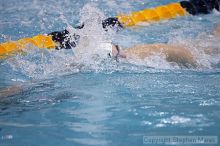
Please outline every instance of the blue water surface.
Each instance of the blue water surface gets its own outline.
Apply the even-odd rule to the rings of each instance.
[[[161,68],[164,64],[159,67],[150,67],[141,65],[113,63],[97,64],[79,69],[64,66],[71,57],[72,50],[61,50],[59,53],[36,49],[31,51],[25,56],[16,56],[9,59],[0,61],[0,90],[12,89],[11,93],[1,92],[0,105],[0,146],[100,146],[135,146],[146,145],[143,141],[143,136],[220,136],[220,66],[218,62],[207,68],[190,69],[173,67]],[[110,1],[86,0],[82,1],[70,0],[59,1],[55,0],[0,0],[0,7],[0,42],[22,38],[64,29],[68,25],[77,25],[80,21],[79,13],[84,6],[90,4],[101,10],[106,17],[152,7],[178,1],[176,0],[164,0],[126,1],[122,0]],[[209,35],[220,20],[218,14],[182,17],[166,22],[156,23],[152,25],[122,30],[115,35],[113,41],[125,47],[141,43],[165,43],[187,39],[192,40],[202,33]],[[218,146],[220,143],[208,145]],[[150,144],[154,145],[166,145],[164,144]]]

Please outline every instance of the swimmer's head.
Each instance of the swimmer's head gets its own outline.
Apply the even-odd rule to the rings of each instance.
[[[115,45],[111,43],[102,43],[101,42],[100,47],[98,47],[96,52],[100,57],[104,58],[109,57],[116,60],[117,62],[119,59],[120,58],[126,58],[126,56],[123,52],[118,45]]]

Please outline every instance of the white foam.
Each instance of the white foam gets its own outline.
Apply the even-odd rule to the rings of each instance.
[[[189,118],[178,116],[171,116],[170,118],[164,119],[161,120],[161,123],[166,124],[183,124],[188,123],[192,120]]]

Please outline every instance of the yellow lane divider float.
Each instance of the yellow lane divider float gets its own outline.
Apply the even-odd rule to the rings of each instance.
[[[43,49],[45,48],[50,49],[54,49],[54,48],[59,45],[53,41],[51,36],[41,34],[36,36],[35,36],[31,38],[23,38],[17,41],[11,41],[3,43],[0,44],[0,59],[4,59],[13,55],[17,53],[22,52],[23,49],[30,47],[35,47]]]
[[[178,16],[183,16],[187,14],[187,11],[183,8],[181,7],[180,3],[172,3],[167,5],[161,6],[160,6],[150,9],[145,9],[137,12],[133,12],[127,15],[121,15],[117,16],[118,20],[125,26],[133,26],[139,24],[137,23],[146,22],[154,22],[164,20],[172,19],[177,17]]]

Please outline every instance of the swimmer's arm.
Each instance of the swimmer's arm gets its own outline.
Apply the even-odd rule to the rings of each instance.
[[[19,85],[15,85],[15,86],[8,87],[3,89],[0,89],[0,100],[13,95],[20,93],[23,91],[23,87]]]
[[[166,57],[166,60],[170,62],[176,62],[177,64],[186,65],[188,64],[192,66],[196,66],[197,64],[197,63],[193,55],[190,51],[185,48],[181,46],[165,44],[146,44],[142,45],[137,45],[131,48],[125,50],[125,53],[128,58],[145,59],[145,58],[155,54],[161,55]]]

